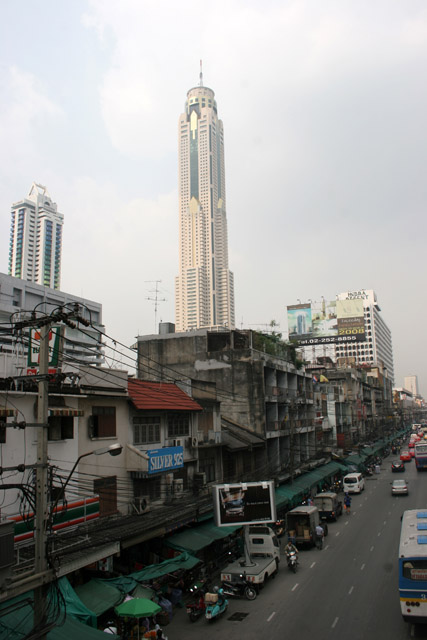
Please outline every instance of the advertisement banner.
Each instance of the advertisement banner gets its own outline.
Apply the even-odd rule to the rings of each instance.
[[[62,362],[63,326],[53,326],[49,332],[49,359],[48,364],[49,368],[48,373],[52,374],[56,372],[57,368],[61,366]],[[35,328],[31,328],[29,334],[29,340],[27,356],[27,375],[37,375],[39,371],[40,347],[40,343],[41,335],[39,330]]]
[[[288,306],[287,309],[289,340],[296,343],[300,346],[354,342],[365,341],[364,310],[363,299],[354,299],[327,301],[323,298],[321,302],[314,302]]]
[[[215,485],[213,488],[213,497],[215,522],[217,526],[225,526],[239,524],[245,525],[275,522],[276,518],[274,483],[270,481],[264,482],[249,482],[247,483]]]
[[[153,450],[149,450],[146,452],[149,457],[148,468],[148,473],[153,474],[180,468],[184,466],[184,454],[182,445],[177,447],[169,447]]]

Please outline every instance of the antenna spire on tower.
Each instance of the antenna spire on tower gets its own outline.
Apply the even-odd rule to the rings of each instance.
[[[202,64],[202,60],[200,60],[200,72],[199,76],[200,80],[199,85],[201,87],[203,87],[203,77]]]

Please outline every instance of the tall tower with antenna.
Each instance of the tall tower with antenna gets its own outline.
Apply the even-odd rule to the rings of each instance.
[[[214,91],[203,84],[202,62],[200,62],[199,85],[188,91],[184,110],[179,119],[179,157],[179,273],[175,281],[175,322],[177,332],[207,327],[235,328],[234,292],[234,279],[228,263],[228,234],[227,230],[223,122],[219,119]]]

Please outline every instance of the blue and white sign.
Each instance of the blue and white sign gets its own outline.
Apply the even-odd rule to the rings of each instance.
[[[148,470],[148,474],[158,473],[174,469],[180,468],[184,466],[184,454],[182,445],[177,447],[170,447],[154,450],[146,451],[149,457]]]

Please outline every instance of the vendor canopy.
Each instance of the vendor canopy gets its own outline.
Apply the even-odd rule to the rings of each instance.
[[[32,592],[5,602],[0,607],[0,637],[10,640],[21,640],[31,633],[33,626],[33,615],[34,605]],[[106,636],[104,632],[100,631],[93,627],[82,623],[67,614],[64,619],[60,613],[58,620],[59,623],[64,622],[59,626],[54,627],[47,635],[47,640],[91,640],[105,640]],[[111,634],[107,636],[109,640],[121,640],[118,635]]]

